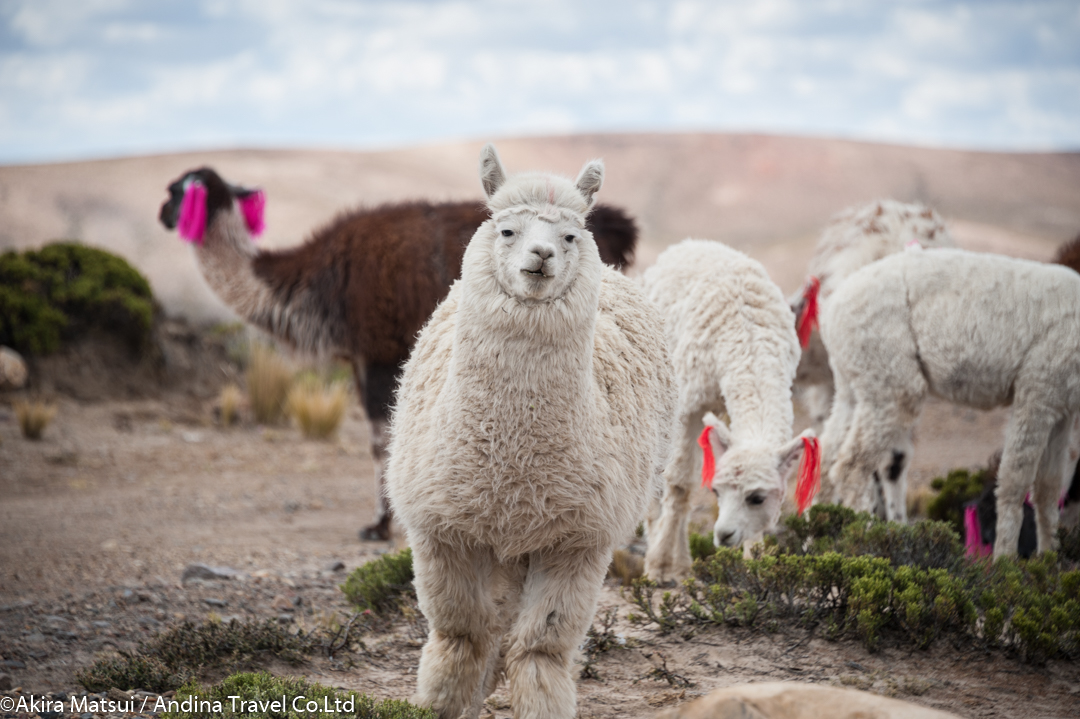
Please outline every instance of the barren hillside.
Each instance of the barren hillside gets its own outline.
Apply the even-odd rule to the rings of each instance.
[[[641,222],[645,241],[638,266],[648,264],[664,245],[690,235],[723,240],[763,260],[786,291],[797,287],[818,231],[832,214],[848,205],[881,197],[929,202],[945,215],[963,246],[1042,259],[1059,243],[1080,233],[1080,154],[1007,154],[916,148],[835,140],[732,134],[640,134],[498,140],[499,148],[510,170],[552,169],[573,175],[587,158],[603,157],[609,169],[602,199],[627,207]],[[480,199],[476,168],[480,141],[380,152],[293,150],[242,150],[139,157],[50,165],[0,167],[0,248],[37,246],[56,238],[73,238],[122,253],[147,274],[169,312],[185,314],[198,321],[231,316],[201,281],[188,248],[158,225],[155,217],[167,183],[186,170],[206,163],[233,182],[263,186],[268,194],[266,245],[293,245],[344,208],[412,198]]]

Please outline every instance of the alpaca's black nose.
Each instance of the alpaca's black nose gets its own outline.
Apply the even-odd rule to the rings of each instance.
[[[720,543],[725,546],[730,546],[731,541],[735,534],[735,531],[732,531],[717,535],[718,536]]]

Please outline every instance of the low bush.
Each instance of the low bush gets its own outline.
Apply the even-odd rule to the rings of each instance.
[[[633,616],[634,621],[656,624],[663,632],[710,624],[776,629],[781,623],[822,630],[828,638],[855,637],[872,650],[886,640],[922,648],[943,637],[963,643],[1014,650],[1028,661],[1080,657],[1080,569],[1053,551],[1029,560],[972,560],[966,556],[958,538],[945,523],[925,521],[906,526],[884,522],[841,506],[814,506],[806,516],[787,518],[782,535],[757,548],[751,558],[744,558],[742,549],[720,548],[710,557],[695,562],[694,575],[681,590],[661,592],[649,580],[636,581],[630,596],[643,614]]]
[[[58,242],[36,250],[8,251],[0,255],[0,344],[9,346],[23,353],[41,355],[56,351],[64,340],[72,339],[91,327],[102,329],[121,337],[134,350],[143,350],[149,343],[154,314],[154,300],[149,284],[143,276],[122,258],[105,251],[72,242]]]
[[[436,719],[436,713],[399,700],[378,701],[370,696],[352,691],[339,691],[301,678],[277,677],[264,672],[234,674],[213,685],[202,685],[196,682],[185,684],[167,704],[168,710],[161,715],[166,719],[212,719],[228,717],[273,717],[277,719],[305,719],[312,716],[325,716],[340,719]],[[279,702],[285,697],[285,706],[271,707],[268,702]],[[316,711],[309,711],[309,702],[315,702]],[[304,697],[294,705],[298,697]]]
[[[253,661],[261,656],[270,656],[295,664],[301,663],[312,647],[306,636],[290,634],[275,621],[255,622],[241,622],[234,620],[228,623],[208,622],[197,625],[187,621],[143,643],[134,651],[99,660],[86,670],[77,673],[76,680],[90,691],[103,691],[113,687],[127,690],[139,688],[159,692],[175,689],[185,682],[193,680],[202,669],[224,666],[236,667]]]
[[[309,378],[297,382],[288,393],[286,404],[288,413],[294,418],[304,437],[311,439],[330,439],[335,435],[344,416],[348,401],[348,386],[343,383],[327,384],[317,378]]]
[[[696,560],[700,559],[704,559],[713,555],[716,550],[712,535],[690,531],[689,536],[689,544],[691,557]]]
[[[222,389],[219,396],[220,420],[221,426],[226,427],[232,426],[239,420],[240,408],[243,402],[243,394],[239,387],[234,384],[229,384]]]
[[[285,413],[288,394],[293,382],[293,371],[277,352],[267,345],[255,343],[250,348],[248,364],[245,375],[250,406],[256,422],[263,424],[274,424],[280,422]]]
[[[403,600],[416,596],[413,584],[414,575],[412,563],[411,550],[407,548],[397,553],[387,554],[356,568],[341,587],[348,600],[360,610],[369,610],[376,614],[386,614],[397,610]]]
[[[937,477],[931,481],[931,489],[937,492],[936,496],[929,501],[927,508],[927,518],[948,523],[959,536],[964,535],[963,514],[964,505],[979,498],[993,477],[988,469],[981,469],[974,471],[963,469],[954,469],[944,477]]]
[[[55,416],[57,409],[55,405],[39,401],[14,401],[13,406],[22,435],[26,438],[32,440],[40,440],[44,431]]]

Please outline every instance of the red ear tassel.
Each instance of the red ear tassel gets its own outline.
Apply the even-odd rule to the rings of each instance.
[[[810,505],[820,486],[820,475],[821,453],[819,440],[815,438],[809,438],[803,437],[804,453],[800,463],[798,478],[795,492],[799,516],[803,513]]]
[[[206,222],[206,202],[207,192],[202,183],[196,181],[191,183],[187,188],[181,203],[177,227],[178,233],[181,238],[198,244],[202,243]]]
[[[715,459],[709,437],[709,432],[713,429],[707,425],[704,430],[698,438],[698,442],[703,451],[702,480],[702,486],[711,490],[715,471]]]
[[[265,193],[261,190],[257,190],[239,199],[239,205],[247,227],[250,233],[254,236],[261,234],[265,227],[264,219],[265,199]]]
[[[797,333],[801,347],[807,348],[813,327],[818,324],[818,296],[820,288],[820,282],[817,277],[811,276],[803,290],[804,302],[801,314],[797,320]]]

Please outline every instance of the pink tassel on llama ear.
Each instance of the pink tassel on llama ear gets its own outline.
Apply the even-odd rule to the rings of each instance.
[[[800,315],[797,319],[796,325],[797,333],[801,347],[805,349],[808,345],[813,326],[818,324],[818,314],[819,310],[818,297],[821,283],[817,277],[811,276],[803,290],[804,302]]]
[[[803,437],[804,451],[800,464],[795,494],[799,516],[809,507],[820,486],[820,475],[821,453],[819,440],[815,437]]]
[[[207,190],[201,182],[193,181],[187,187],[181,204],[177,228],[179,236],[183,239],[198,244],[202,244],[206,223],[206,206]]]
[[[711,490],[715,473],[715,459],[709,437],[709,432],[713,429],[707,425],[704,430],[698,438],[698,442],[703,451],[702,480],[702,486]]]
[[[975,505],[969,505],[964,507],[965,544],[967,557],[981,557],[990,555],[993,550],[982,541],[981,527]]]
[[[245,196],[239,199],[240,208],[243,215],[246,226],[253,236],[257,236],[261,234],[265,228],[264,218],[265,200],[265,193],[261,190],[256,190]]]

